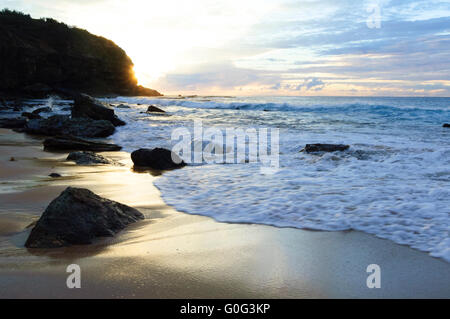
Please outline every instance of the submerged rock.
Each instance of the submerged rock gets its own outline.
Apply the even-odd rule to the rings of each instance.
[[[448,123],[444,123],[443,126],[445,128],[450,128],[450,124]]]
[[[147,167],[159,170],[164,170],[169,169],[180,168],[186,165],[178,155],[171,151],[166,149],[160,148],[155,148],[153,149],[140,149],[135,151],[131,153],[131,158],[135,166],[140,167]]]
[[[53,248],[74,245],[78,245],[91,244],[94,239],[98,237],[109,237],[113,236],[128,225],[144,218],[143,214],[131,207],[100,197],[87,189],[68,187],[55,199],[48,206],[32,230],[25,244],[29,248]]]
[[[49,177],[56,178],[61,177],[61,175],[57,173],[51,173],[50,175],[49,173]]]
[[[39,114],[26,112],[24,112],[20,115],[23,117],[25,117],[29,119],[40,119],[42,118]]]
[[[104,151],[118,151],[122,148],[118,145],[89,141],[74,137],[66,137],[61,136],[57,137],[51,138],[46,139],[43,143],[45,150],[70,150],[91,151],[95,151],[99,152]]]
[[[24,127],[24,132],[31,134],[45,135],[49,136],[62,135],[68,135],[84,137],[107,137],[115,132],[115,127],[109,121],[99,120],[95,120],[84,118],[71,118],[67,115],[55,115],[45,119],[30,120]]]
[[[123,109],[128,109],[131,107],[129,106],[124,104],[120,104],[120,105],[115,106],[116,108]]]
[[[165,111],[159,108],[154,105],[150,105],[147,110],[146,113],[151,113],[155,112],[160,113],[165,113]]]
[[[43,112],[46,113],[52,112],[52,109],[49,107],[41,107],[43,108],[39,108],[31,112],[34,114],[39,114]]]
[[[306,144],[305,148],[301,151],[304,151],[308,153],[321,152],[327,152],[344,151],[348,149],[350,145],[338,144],[322,144],[318,143],[320,144]]]
[[[77,152],[72,152],[68,155],[67,160],[72,161],[73,161],[77,164],[81,165],[100,164],[113,164],[114,162],[103,156],[90,151],[79,151]]]
[[[97,100],[88,95],[84,94],[77,94],[74,99],[74,105],[72,109],[72,118],[89,118],[95,120],[106,120],[110,122],[115,126],[122,126],[126,124],[126,123],[118,118],[115,114],[113,109],[109,107]]]
[[[0,119],[0,128],[17,129],[21,129],[25,127],[27,123],[28,122],[26,118],[22,117],[18,117],[20,118],[2,119]]]

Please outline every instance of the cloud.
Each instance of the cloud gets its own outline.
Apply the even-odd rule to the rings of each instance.
[[[317,78],[306,78],[303,83],[296,86],[295,88],[298,92],[299,91],[303,88],[306,90],[310,90],[319,91],[323,89],[325,85],[325,83],[321,80]]]
[[[279,82],[277,83],[270,88],[270,89],[275,90],[279,90],[281,87],[281,83]]]
[[[185,91],[206,90],[210,88],[235,89],[239,90],[240,87],[249,85],[260,86],[267,86],[273,83],[281,80],[280,75],[276,72],[270,72],[241,68],[235,66],[229,61],[221,61],[223,62],[212,64],[200,64],[193,67],[188,71],[183,73],[171,72],[158,79],[158,83],[163,87],[170,91]]]

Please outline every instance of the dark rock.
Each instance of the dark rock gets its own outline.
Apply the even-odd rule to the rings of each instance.
[[[129,109],[130,107],[130,106],[122,104],[118,105],[117,104],[116,108],[123,109]]]
[[[161,148],[156,148],[152,149],[140,149],[132,152],[131,157],[133,162],[135,166],[140,167],[147,167],[159,170],[173,169],[182,167],[186,165],[178,155],[174,153],[169,150]]]
[[[85,137],[106,137],[114,133],[115,129],[111,122],[103,120],[94,120],[86,118],[71,118],[67,115],[55,115],[45,119],[31,120],[25,125],[24,132],[31,134],[45,135],[49,136],[62,135],[67,135]]]
[[[336,144],[306,144],[305,148],[303,150],[307,152],[307,153],[320,152],[327,152],[344,151],[348,149],[350,145]]]
[[[135,96],[162,96],[162,94],[155,90],[144,87],[140,85],[139,85],[135,87],[130,95]]]
[[[450,124],[446,123],[444,123],[443,126],[445,128],[450,128]]]
[[[64,137],[60,136],[58,137],[50,138],[46,139],[43,143],[45,150],[72,150],[95,151],[99,152],[106,151],[118,151],[122,148],[120,146],[113,144],[102,143],[89,141],[82,139],[74,137]]]
[[[15,161],[17,160],[13,157],[11,157],[9,161]]]
[[[103,198],[86,189],[68,187],[55,199],[48,206],[32,230],[25,244],[29,248],[54,248],[73,245],[80,245],[91,244],[96,237],[109,237],[113,236],[128,225],[144,218],[143,214],[133,208],[114,201]]]
[[[88,151],[79,151],[77,152],[72,152],[68,155],[67,160],[72,161],[80,165],[101,164],[113,164],[113,161],[112,161],[105,157],[96,153]]]
[[[39,114],[43,112],[46,113],[52,112],[52,109],[49,107],[41,107],[43,108],[39,108],[31,112],[34,114]]]
[[[51,176],[49,177],[56,178],[61,177],[61,175],[57,173],[52,173],[48,175]]]
[[[74,100],[74,105],[72,109],[72,118],[88,118],[96,120],[106,120],[111,122],[115,126],[121,126],[127,124],[121,120],[114,114],[114,110],[103,103],[85,94],[78,94]]]
[[[23,87],[23,91],[26,95],[31,96],[35,98],[45,98],[50,94],[52,93],[52,88],[45,84],[41,83],[37,83]]]
[[[31,113],[27,112],[24,112],[20,115],[23,117],[25,117],[29,119],[41,119],[42,117],[38,114]]]
[[[20,117],[18,118],[4,119],[0,119],[0,128],[19,129],[24,128],[28,122],[26,118]]]
[[[146,112],[148,113],[157,112],[161,113],[165,113],[165,111],[159,108],[154,105],[150,105],[147,110]]]

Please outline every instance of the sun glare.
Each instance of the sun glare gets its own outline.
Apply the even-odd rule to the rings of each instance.
[[[101,35],[111,39],[124,49],[133,61],[135,73],[140,84],[145,85],[155,81],[160,77],[178,67],[188,67],[196,57],[191,55],[195,48],[219,48],[225,46],[227,42],[243,36],[250,26],[256,22],[274,6],[263,1],[250,0],[245,2],[234,0],[218,3],[212,3],[208,1],[198,1],[192,2],[168,0],[164,2],[143,0],[125,1],[109,1],[107,6],[102,2],[94,3],[88,7],[82,7],[76,3],[67,3],[67,9],[62,15],[61,19],[69,24],[82,27],[93,33]],[[214,60],[214,56],[207,56],[208,60]]]

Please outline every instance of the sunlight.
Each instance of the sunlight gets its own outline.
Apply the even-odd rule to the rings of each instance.
[[[104,2],[93,3],[88,8],[77,3],[69,3],[62,19],[69,24],[80,26],[95,34],[100,34],[112,40],[124,49],[131,58],[135,65],[134,70],[140,84],[145,84],[155,80],[164,74],[171,71],[180,66],[189,65],[190,61],[186,55],[195,48],[217,48],[225,46],[227,42],[242,37],[254,23],[271,10],[277,4],[266,1],[249,0],[244,2],[236,0],[221,2],[202,1],[190,2],[169,0],[165,2],[141,0],[137,0],[125,2],[116,0],[107,2],[107,7]]]

